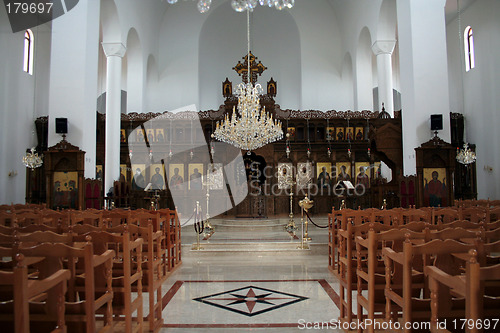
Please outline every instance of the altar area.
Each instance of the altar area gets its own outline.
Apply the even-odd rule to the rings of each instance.
[[[246,256],[253,254],[257,256],[275,255],[279,253],[283,255],[318,254],[328,254],[328,228],[319,228],[308,222],[308,235],[311,239],[303,244],[301,240],[302,230],[300,216],[293,218],[296,226],[295,235],[285,230],[291,218],[282,216],[256,219],[240,218],[214,218],[209,220],[214,232],[210,235],[205,232],[200,235],[200,243],[201,249],[197,249],[197,234],[193,225],[182,226],[182,249],[183,253],[189,252],[193,255],[204,255],[208,254],[218,256],[242,254]],[[315,223],[321,226],[328,226],[328,216],[311,217]]]

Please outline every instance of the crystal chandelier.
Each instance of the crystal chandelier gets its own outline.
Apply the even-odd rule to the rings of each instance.
[[[242,12],[246,10],[253,11],[259,3],[262,6],[274,7],[279,10],[287,8],[293,8],[295,0],[232,0],[231,5],[234,10],[238,12]],[[209,10],[212,2],[212,0],[198,0],[197,6],[200,13],[204,13]],[[178,0],[167,0],[167,3],[174,4],[178,2]]]
[[[262,91],[260,84],[256,84],[255,86],[250,82],[246,84],[242,83],[238,85],[236,93],[238,95],[238,114],[234,107],[231,118],[227,113],[224,119],[216,124],[216,129],[213,136],[218,140],[232,145],[243,150],[251,151],[282,138],[283,134],[281,122],[275,119],[266,112],[264,108],[260,110],[259,96]]]
[[[460,163],[466,165],[468,165],[475,162],[476,160],[476,153],[471,150],[470,149],[468,143],[464,143],[463,149],[460,150],[459,151],[457,147],[457,153],[456,160]]]
[[[231,118],[227,113],[223,121],[217,122],[214,137],[218,140],[232,145],[238,148],[249,152],[265,145],[281,139],[283,136],[282,125],[280,121],[275,119],[265,111],[265,107],[261,110],[259,97],[262,92],[262,88],[260,84],[253,85],[250,70],[250,29],[249,10],[247,10],[247,34],[248,50],[247,57],[248,68],[247,83],[241,83],[237,86],[236,93],[238,97],[238,114],[233,106],[233,112]]]
[[[23,155],[22,161],[25,166],[31,169],[34,169],[39,167],[42,166],[43,162],[43,155],[39,155],[35,152],[35,148],[34,147],[29,150],[31,151],[24,156]]]

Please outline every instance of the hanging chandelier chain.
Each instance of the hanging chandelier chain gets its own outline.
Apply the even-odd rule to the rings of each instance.
[[[293,8],[295,0],[232,0],[231,5],[234,10],[238,12],[243,12],[244,10],[248,10],[253,11],[257,6],[258,3],[262,6],[274,7],[278,10],[282,10],[286,8]],[[206,13],[210,8],[212,0],[198,0],[197,6],[200,13]],[[178,2],[178,0],[165,0],[170,4],[174,4]]]
[[[251,74],[250,69],[251,71],[250,61],[251,63],[250,50],[250,10],[247,10],[247,82],[252,82]]]
[[[218,140],[227,143],[244,150],[251,151],[282,138],[283,134],[281,122],[275,119],[265,111],[265,107],[260,108],[260,96],[262,92],[262,86],[257,83],[254,87],[251,72],[250,37],[250,8],[247,9],[247,80],[237,85],[236,93],[238,99],[237,112],[234,106],[232,116],[226,114],[223,121],[218,122],[213,136]]]

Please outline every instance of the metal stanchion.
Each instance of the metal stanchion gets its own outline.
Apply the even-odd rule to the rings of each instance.
[[[204,234],[205,240],[207,240],[213,235],[215,231],[213,226],[212,226],[210,222],[209,205],[210,192],[210,188],[213,184],[213,180],[211,179],[214,177],[209,176],[207,172],[207,181],[202,184],[206,186],[206,217],[204,226],[204,230],[206,231]]]
[[[291,235],[292,239],[295,237],[295,232],[297,229],[293,217],[294,217],[293,210],[293,194],[294,196],[293,189],[293,185],[296,184],[290,176],[287,180],[287,184],[290,185],[290,207],[289,220],[288,224],[284,227],[287,232]]]
[[[203,233],[204,229],[204,223],[202,218],[201,217],[201,210],[200,206],[199,201],[196,201],[195,219],[194,226],[195,231],[197,235],[197,243],[193,245],[192,250],[199,250],[204,249],[201,247],[200,240],[200,235]]]

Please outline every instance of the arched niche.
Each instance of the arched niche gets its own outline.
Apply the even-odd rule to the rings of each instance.
[[[127,44],[126,63],[124,60],[124,71],[126,71],[127,103],[127,112],[143,112],[144,77],[143,52],[140,39],[136,29],[132,28],[129,31],[127,39]]]
[[[280,90],[276,98],[277,103],[287,108],[296,108],[300,106],[301,76],[301,38],[294,18],[286,11],[281,12],[260,6],[253,11],[250,18],[251,52],[268,68],[258,79],[259,84],[265,83],[272,77],[279,83]],[[233,82],[233,86],[241,82],[241,78],[231,69],[247,54],[247,19],[245,13],[237,13],[230,6],[222,5],[211,10],[201,29],[199,36],[199,60],[198,65],[199,71],[199,93],[200,109],[217,109],[223,102],[223,97],[220,90],[220,84],[227,77]]]

